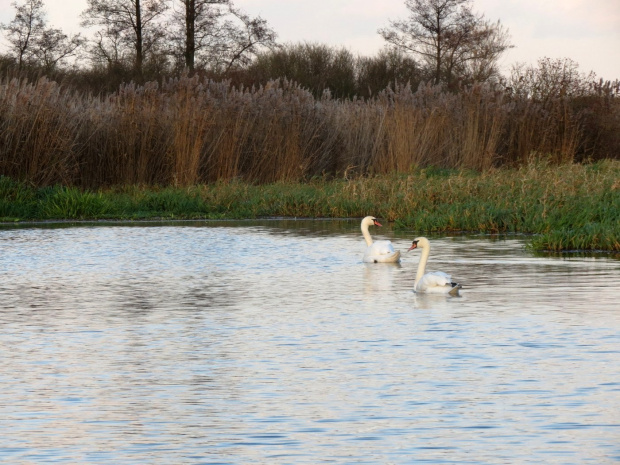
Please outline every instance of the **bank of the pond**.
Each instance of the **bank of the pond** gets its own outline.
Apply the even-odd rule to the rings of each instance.
[[[36,189],[7,178],[0,178],[0,220],[7,222],[31,220],[72,219],[92,220],[101,219],[133,220],[146,219],[239,219],[275,216],[321,218],[361,217],[370,214],[394,222],[396,228],[405,228],[423,232],[463,231],[496,233],[501,232],[533,233],[531,244],[534,249],[555,251],[572,250],[593,250],[620,251],[620,161],[604,161],[588,165],[569,164],[560,166],[532,165],[516,169],[501,169],[483,173],[429,169],[406,174],[343,180],[314,179],[304,183],[281,183],[254,185],[239,182],[219,183],[181,188],[127,186],[93,192],[62,186]]]

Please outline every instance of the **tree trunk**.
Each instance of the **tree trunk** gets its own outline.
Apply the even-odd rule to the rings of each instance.
[[[143,55],[143,38],[141,9],[141,5],[140,0],[135,0],[135,6],[136,22],[135,26],[136,32],[136,51],[135,70],[137,78],[140,80],[142,79]]]
[[[439,84],[441,81],[441,74],[442,58],[441,56],[443,48],[443,39],[442,22],[439,11],[436,14],[437,37],[435,73],[435,84]]]
[[[194,70],[195,50],[195,32],[196,10],[195,0],[185,0],[186,12],[185,16],[186,20],[185,30],[186,34],[185,61],[186,68],[191,72]]]

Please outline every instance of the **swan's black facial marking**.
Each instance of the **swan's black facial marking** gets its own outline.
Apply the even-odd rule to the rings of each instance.
[[[378,221],[377,219],[373,219],[373,224],[376,226],[382,227],[380,226],[382,226]]]
[[[419,241],[418,240],[414,240],[412,243],[411,247],[407,250],[409,251],[414,249],[417,248],[417,245]]]
[[[375,258],[374,263],[378,263],[378,259],[377,261]]]

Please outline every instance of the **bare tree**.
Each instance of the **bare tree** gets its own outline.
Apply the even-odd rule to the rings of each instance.
[[[12,5],[16,11],[15,17],[10,23],[2,25],[11,50],[15,56],[19,69],[33,59],[34,47],[34,43],[41,35],[45,28],[45,16],[43,0],[27,0],[22,5],[18,5],[15,1]]]
[[[537,66],[530,66],[520,63],[513,65],[510,76],[506,84],[513,95],[545,103],[560,97],[578,97],[590,94],[595,87],[596,77],[594,72],[584,73],[580,72],[578,63],[569,58],[555,59],[545,57],[538,60]]]
[[[172,24],[174,47],[173,54],[182,59],[184,67],[191,71],[195,68],[197,54],[199,55],[211,46],[218,34],[219,24],[221,20],[227,13],[228,0],[174,0],[173,7]]]
[[[82,48],[86,41],[81,35],[68,36],[59,29],[50,28],[43,31],[37,42],[37,47],[34,54],[37,58],[38,63],[44,67],[46,71],[51,71],[56,68],[58,64],[67,58],[76,55],[77,51]]]
[[[137,77],[141,77],[145,58],[149,53],[155,50],[159,41],[164,37],[164,28],[158,23],[167,8],[166,0],[87,0],[89,6],[82,14],[82,26],[99,26],[103,27],[98,32],[96,41],[92,51],[99,57],[120,56],[125,48],[133,52],[134,69]]]
[[[229,69],[236,64],[246,64],[256,52],[266,47],[275,47],[276,33],[270,28],[265,20],[259,17],[253,18],[233,6],[232,0],[176,0],[172,21],[173,38],[175,45],[173,52],[178,62],[182,60],[183,66],[191,71],[198,66],[224,71]]]
[[[66,58],[74,56],[79,48],[84,44],[84,39],[78,34],[70,37],[63,33],[60,29],[48,28],[43,0],[26,0],[21,6],[15,2],[11,5],[16,9],[16,15],[10,23],[1,25],[14,55],[19,69],[26,65],[42,66],[49,72]]]
[[[226,71],[238,64],[244,66],[249,64],[258,51],[264,48],[272,48],[277,47],[276,41],[277,35],[275,31],[268,26],[267,21],[260,17],[252,18],[234,7],[230,9],[232,14],[236,19],[236,24],[231,22],[226,29],[228,41],[226,43],[225,52],[223,58]]]
[[[410,17],[404,20],[390,21],[390,26],[377,31],[387,42],[399,49],[419,56],[428,66],[435,83],[444,82],[451,84],[462,77],[472,77],[462,74],[468,71],[481,76],[490,75],[500,54],[510,47],[507,34],[500,24],[487,22],[483,16],[473,13],[471,5],[472,0],[405,0]]]
[[[499,58],[506,50],[513,47],[510,43],[509,35],[507,31],[499,22],[493,23],[485,20],[478,25],[475,30],[469,45],[461,58],[458,68],[458,73],[467,80],[475,82],[486,82],[492,80],[498,81],[501,80],[501,75],[498,65]]]
[[[124,54],[123,40],[117,29],[112,27],[106,27],[106,29],[97,31],[91,45],[90,52],[94,63],[103,64],[109,69],[119,66],[125,61]]]

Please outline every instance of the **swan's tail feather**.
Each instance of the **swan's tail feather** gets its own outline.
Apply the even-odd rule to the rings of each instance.
[[[452,288],[449,292],[450,295],[457,295],[462,286],[460,283],[452,282],[451,283]]]

